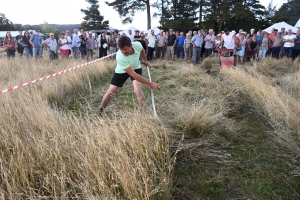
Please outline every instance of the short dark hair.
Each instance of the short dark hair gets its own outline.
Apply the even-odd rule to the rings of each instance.
[[[118,45],[120,49],[124,48],[126,46],[131,46],[132,42],[131,44],[131,39],[127,36],[122,36],[118,41]]]

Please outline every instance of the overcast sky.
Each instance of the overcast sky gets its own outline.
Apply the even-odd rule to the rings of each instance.
[[[49,1],[41,0],[34,0],[26,1],[22,0],[11,4],[2,5],[0,9],[0,13],[4,13],[9,20],[16,24],[30,24],[32,25],[37,24],[41,24],[47,22],[50,24],[80,24],[84,15],[81,13],[80,9],[85,9],[90,5],[84,0],[53,0]],[[141,30],[146,30],[147,26],[147,20],[146,11],[139,13],[135,15],[133,23],[124,25],[122,24],[118,14],[115,10],[105,4],[105,0],[99,0],[100,10],[100,14],[103,15],[105,20],[109,20],[110,26],[117,29],[125,29],[131,25]],[[273,5],[281,6],[287,0],[273,0]],[[151,26],[159,26],[158,19],[152,19]],[[267,6],[270,0],[260,0],[263,6]],[[151,7],[151,16],[157,11]],[[150,0],[153,4],[156,0]],[[112,2],[112,0],[107,0],[108,2]]]

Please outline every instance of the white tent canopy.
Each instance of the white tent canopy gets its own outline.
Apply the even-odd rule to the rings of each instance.
[[[152,27],[152,28],[146,31],[146,34],[147,32],[149,36],[151,32],[151,30],[154,30],[154,34],[156,35],[160,33],[160,29],[159,29],[155,26]]]
[[[11,34],[14,39],[18,34],[19,36],[19,31],[9,31]],[[0,38],[5,38],[6,36],[7,31],[0,31]],[[44,34],[40,33],[41,36],[44,36]],[[24,32],[23,30],[23,36],[24,34],[25,30]],[[33,31],[34,33],[36,32],[34,31]]]
[[[297,23],[295,25],[296,28],[300,28],[300,18]]]
[[[131,30],[134,35],[134,30],[135,32],[136,28],[132,26],[128,28],[123,31],[119,32],[121,35],[124,33],[127,35],[128,35],[128,31]]]
[[[278,29],[279,33],[281,29],[281,28],[285,28],[286,31],[290,29],[294,32],[292,33],[297,33],[298,28],[297,30],[297,28],[290,25],[285,22],[278,22],[280,23],[276,23],[269,27],[263,30],[264,31],[265,31],[269,33],[271,33],[272,28],[277,29]]]

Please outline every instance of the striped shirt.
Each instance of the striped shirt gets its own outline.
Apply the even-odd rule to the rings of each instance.
[[[44,43],[48,45],[50,47],[49,50],[56,52],[57,50],[57,43],[56,39],[53,39],[53,40],[49,38],[45,40]]]

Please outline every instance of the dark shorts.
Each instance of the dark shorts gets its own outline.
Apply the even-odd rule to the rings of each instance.
[[[129,77],[130,77],[132,81],[135,80],[126,73],[122,74],[114,73],[114,74],[111,80],[111,85],[116,85],[114,86],[122,87],[123,85]],[[136,73],[142,76],[142,68],[134,70]]]
[[[299,55],[300,57],[300,49],[293,49],[293,54],[296,59]]]
[[[17,47],[18,54],[19,53],[23,53],[24,49],[24,47]]]
[[[81,47],[80,51],[82,55],[87,55],[87,48]]]

